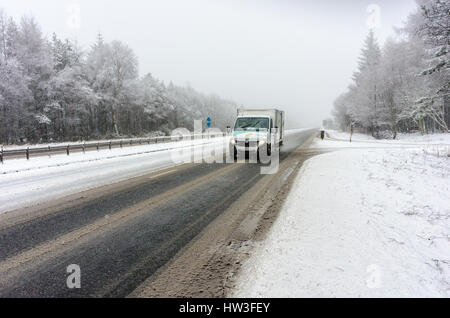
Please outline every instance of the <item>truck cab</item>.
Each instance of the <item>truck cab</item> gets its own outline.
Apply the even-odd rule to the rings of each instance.
[[[284,134],[284,112],[276,109],[262,109],[258,110],[238,109],[237,116],[232,133],[232,137],[230,141],[230,151],[236,161],[238,152],[247,153],[254,151],[259,153],[263,148],[267,153],[270,157],[273,142],[274,142],[282,146]]]

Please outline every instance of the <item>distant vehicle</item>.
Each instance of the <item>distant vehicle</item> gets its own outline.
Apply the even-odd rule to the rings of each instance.
[[[262,109],[258,110],[248,109],[238,109],[236,121],[233,130],[233,135],[230,141],[230,153],[234,155],[236,161],[238,152],[243,153],[247,153],[253,151],[257,151],[262,148],[266,151],[268,156],[271,156],[272,143],[271,132],[273,133],[275,145],[276,144],[282,145],[284,136],[284,125],[285,117],[284,112],[276,109]]]

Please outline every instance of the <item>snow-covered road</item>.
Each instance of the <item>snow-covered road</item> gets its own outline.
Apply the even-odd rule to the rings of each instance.
[[[204,157],[208,157],[212,154],[222,154],[228,149],[229,137],[219,137],[215,138],[183,141],[137,146],[107,150],[93,151],[82,153],[55,155],[50,158],[44,156],[32,158],[30,160],[22,159],[6,160],[4,164],[0,166],[0,214],[10,210],[20,208],[97,187],[137,176],[150,172],[177,165],[181,161],[191,162],[191,150],[197,151]],[[288,135],[308,129],[294,129],[284,132]],[[177,161],[173,158],[175,153]]]
[[[172,153],[166,151],[79,163],[74,163],[59,167],[36,169],[2,175],[2,180],[11,180],[3,190],[15,189],[11,194],[3,197],[3,202],[32,198],[38,200],[61,191],[64,197],[6,213],[0,214],[0,297],[125,297],[149,281],[153,281],[164,273],[174,278],[173,284],[164,283],[164,288],[159,297],[185,294],[177,285],[181,281],[191,296],[199,293],[196,283],[203,280],[190,281],[189,277],[197,277],[199,268],[205,277],[214,271],[214,279],[202,287],[203,295],[216,296],[222,295],[222,283],[228,272],[219,270],[221,263],[207,268],[213,252],[224,246],[223,238],[228,237],[237,230],[242,219],[255,219],[251,209],[243,209],[237,214],[235,207],[250,197],[254,204],[259,203],[258,193],[280,189],[292,163],[299,164],[295,151],[308,143],[316,130],[310,129],[289,134],[280,152],[280,173],[268,176],[261,173],[261,164],[235,163],[231,164],[215,163],[184,164],[176,167],[177,161],[172,161]],[[82,288],[73,290],[67,287],[66,269],[69,264],[78,264],[82,272]],[[189,256],[191,266],[182,266],[174,272],[166,272],[166,264],[184,254]],[[76,189],[81,183],[83,191],[90,182],[97,188],[66,195],[66,189]],[[161,171],[145,173],[147,169],[156,169],[167,164],[171,166]],[[200,252],[192,254],[188,252],[195,244]],[[98,182],[113,182],[113,184],[97,187]],[[202,236],[206,232],[210,232],[214,239]],[[203,154],[211,145],[200,148]],[[125,179],[120,182],[113,181],[120,177]],[[135,173],[137,178],[127,177]],[[265,202],[270,202],[270,198],[265,198]],[[253,226],[249,224],[245,227],[249,229]],[[224,145],[219,143],[222,151]]]

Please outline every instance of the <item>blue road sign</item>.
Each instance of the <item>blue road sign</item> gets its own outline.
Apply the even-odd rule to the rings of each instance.
[[[210,127],[211,127],[211,119],[209,116],[206,121],[207,126]]]

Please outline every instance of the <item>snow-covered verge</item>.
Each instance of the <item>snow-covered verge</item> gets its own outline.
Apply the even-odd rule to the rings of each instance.
[[[27,148],[31,149],[36,148],[49,147],[64,147],[68,145],[75,146],[89,145],[89,144],[93,145],[105,143],[112,142],[117,144],[121,139],[125,146],[132,140],[136,145],[141,140],[143,144],[147,142],[148,139],[158,139],[158,144],[159,142],[163,143],[163,140],[168,140],[165,138],[171,138],[159,131],[157,131],[152,133],[145,137],[127,138],[117,139],[97,139],[86,141],[59,142],[41,143],[27,143],[22,145],[12,144],[5,145],[1,145],[4,150],[15,150],[19,149],[22,150]],[[204,133],[202,134],[195,134],[198,136],[208,136]],[[156,141],[152,140],[151,142],[153,143]]]
[[[413,145],[422,144],[450,144],[450,133],[421,134],[418,132],[413,133],[399,133],[395,140],[389,139],[381,139],[377,140],[370,135],[358,133],[354,133],[352,136],[352,142],[365,142],[379,144],[415,144]],[[334,140],[349,142],[350,136],[349,132],[336,131],[332,130],[327,130],[327,134]]]
[[[349,140],[350,133],[346,132],[339,131],[333,130],[326,130],[327,134],[331,137],[335,139],[341,139],[347,141]],[[376,139],[369,135],[360,133],[353,133],[352,138],[352,140],[376,140]]]
[[[413,134],[399,134],[398,140],[377,140],[369,135],[355,133],[352,137],[352,143],[349,139],[350,134],[346,132],[340,132],[331,130],[327,130],[327,137],[323,140],[316,138],[311,145],[310,149],[327,148],[361,148],[384,149],[396,149],[413,150],[419,147],[425,152],[441,156],[446,156],[450,154],[450,133],[445,133],[429,135]]]
[[[31,157],[29,161],[25,158],[5,160],[3,164],[0,164],[0,174],[5,174],[36,169],[61,166],[66,165],[94,161],[109,159],[142,154],[146,154],[180,148],[201,145],[219,143],[224,143],[230,137],[216,137],[218,138],[206,139],[202,139],[160,143],[147,145],[138,145],[129,147],[108,149],[102,149],[98,151],[92,150],[84,153],[80,152],[73,153],[68,156],[65,154],[52,155],[51,157],[45,156]]]
[[[316,156],[304,164],[276,221],[264,241],[256,244],[254,253],[244,265],[233,296],[240,297],[450,297],[450,157],[432,155],[420,148],[412,149],[347,149]],[[323,142],[316,139],[316,144]]]
[[[32,158],[28,161],[23,159],[13,159],[5,161],[4,165],[0,165],[0,195],[0,215],[7,211],[21,208],[56,198],[127,179],[151,172],[175,166],[182,162],[189,162],[193,150],[198,151],[205,156],[222,153],[227,149],[228,137],[221,137],[208,140],[184,141],[161,144],[146,145],[108,150],[92,151],[84,153],[76,153],[69,155],[56,155],[49,158],[44,156]]]

